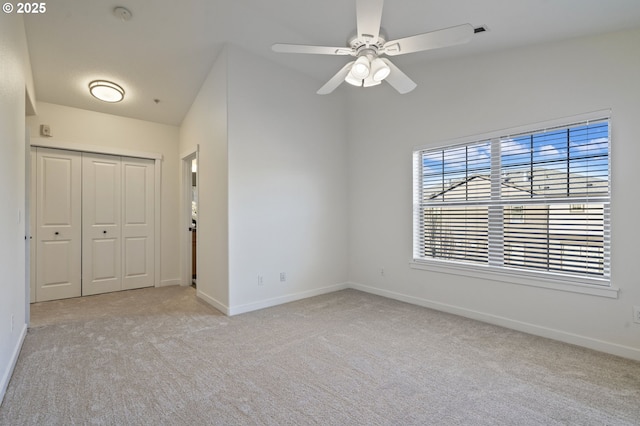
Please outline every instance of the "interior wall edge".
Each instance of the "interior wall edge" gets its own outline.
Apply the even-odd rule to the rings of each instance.
[[[222,303],[213,297],[199,289],[197,289],[196,293],[197,297],[210,305],[225,315],[229,316],[230,310],[228,306]]]
[[[19,338],[13,350],[9,365],[0,381],[0,403],[3,401],[7,388],[12,376],[21,351],[28,329],[27,324],[23,324],[22,330]]]

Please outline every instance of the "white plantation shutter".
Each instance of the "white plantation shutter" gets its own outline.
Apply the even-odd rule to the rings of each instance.
[[[610,142],[609,118],[583,120],[566,125],[496,136],[486,140],[435,149],[423,149],[414,151],[414,261],[438,260],[485,265],[489,267],[582,277],[609,278],[610,214],[610,164],[609,160]]]

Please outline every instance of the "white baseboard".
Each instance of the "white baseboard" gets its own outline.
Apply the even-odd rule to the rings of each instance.
[[[230,307],[228,315],[236,315],[283,304],[311,297],[329,293],[349,288],[348,282],[302,292],[290,294],[243,305],[234,306]]]
[[[477,311],[394,292],[364,285],[358,283],[350,282],[347,287],[388,298],[453,314],[527,333],[599,351],[634,360],[640,361],[640,349],[600,340],[559,330],[507,318]]]
[[[180,279],[170,279],[168,280],[163,280],[159,283],[158,287],[164,287],[169,286],[180,285],[182,284]]]
[[[203,292],[199,289],[196,289],[196,295],[201,299],[215,308],[221,312],[226,315],[230,315],[229,312],[229,307],[220,302],[214,298]]]
[[[0,403],[3,401],[8,385],[13,373],[16,364],[25,338],[27,333],[27,326],[28,325],[24,324],[22,329],[21,334],[13,351],[11,357],[10,362],[7,369],[2,376],[0,383]]]

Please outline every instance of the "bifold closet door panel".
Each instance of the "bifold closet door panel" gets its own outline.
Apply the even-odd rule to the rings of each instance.
[[[155,248],[154,233],[154,187],[155,183],[154,174],[155,160],[122,157],[122,174],[123,186],[122,206],[123,270],[123,289],[132,289],[146,287],[154,286],[154,252]]]
[[[82,224],[81,189],[82,155],[78,152],[41,148],[36,150],[36,236],[36,302],[81,296],[81,246]]]
[[[36,222],[35,227],[36,248],[35,253],[35,301],[53,300],[130,289],[154,286],[155,226],[155,160],[42,148],[36,148],[34,152],[36,165],[34,169]]]
[[[118,291],[122,289],[122,275],[121,268],[122,262],[121,213],[122,175],[121,157],[116,156],[84,153],[83,158],[83,175],[82,204],[83,208],[82,257],[82,295],[91,295],[108,292]]]

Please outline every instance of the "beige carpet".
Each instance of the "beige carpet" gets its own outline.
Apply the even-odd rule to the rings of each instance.
[[[0,425],[72,425],[76,424],[197,425],[211,424],[308,425],[457,425],[640,425],[640,363],[351,290],[338,292],[234,317],[226,317],[196,299],[191,287],[148,289],[32,305],[32,324],[0,411]]]

